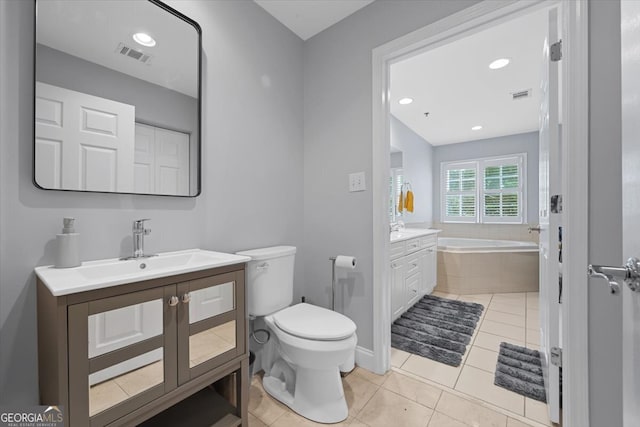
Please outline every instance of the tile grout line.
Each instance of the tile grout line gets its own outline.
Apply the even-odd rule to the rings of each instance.
[[[408,371],[403,371],[397,368],[396,372],[440,389],[444,393],[446,392],[455,396],[466,400],[482,407],[522,422],[522,418],[533,427],[546,427],[545,425],[533,419],[515,413],[507,409],[483,400],[477,397],[468,394],[421,376]]]

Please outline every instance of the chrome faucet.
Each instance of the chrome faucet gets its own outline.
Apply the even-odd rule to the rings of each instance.
[[[150,235],[151,229],[145,227],[145,221],[149,221],[151,219],[140,219],[133,221],[132,229],[133,233],[133,256],[128,258],[141,258],[153,256],[154,255],[144,255],[144,235]]]

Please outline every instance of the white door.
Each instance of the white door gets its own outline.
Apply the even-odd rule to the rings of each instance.
[[[91,315],[88,320],[88,357],[92,358],[148,339],[163,334],[163,300],[154,300]],[[162,359],[164,349],[160,348],[102,370],[90,375],[89,381],[90,385],[96,384],[106,380]]]
[[[540,347],[550,421],[559,422],[560,416],[560,380],[559,367],[552,364],[550,360],[551,348],[560,347],[559,285],[558,244],[560,214],[551,212],[550,197],[561,193],[559,145],[558,104],[558,62],[552,61],[550,57],[551,44],[558,42],[558,30],[557,9],[549,11],[549,33],[544,45],[544,67],[541,88],[540,130],[539,145],[539,206],[540,248],[539,260],[540,322]]]
[[[156,194],[189,195],[189,135],[185,133],[159,128],[155,128],[156,140]]]
[[[205,288],[190,292],[191,299],[189,305],[189,322],[194,323],[233,310],[234,306],[234,284],[232,282]]]
[[[136,123],[135,126],[135,143],[134,166],[134,189],[136,193],[149,194],[153,194],[155,190],[155,132],[153,127]]]
[[[622,0],[621,5],[622,32],[622,167],[623,221],[623,255],[625,260],[631,257],[640,258],[640,197],[640,121],[640,53],[637,48],[640,44],[640,28],[637,24],[640,17],[640,2],[633,0]],[[640,367],[638,363],[640,356],[640,293],[634,292],[626,285],[621,283],[621,293],[623,308],[623,403],[624,427],[634,427],[640,424]]]
[[[130,105],[38,82],[37,81],[35,108],[36,133],[35,142],[36,181],[42,188],[95,191],[122,192],[133,192],[133,163],[135,107]]]
[[[151,194],[189,195],[189,134],[138,123],[135,123],[135,191],[140,193]]]

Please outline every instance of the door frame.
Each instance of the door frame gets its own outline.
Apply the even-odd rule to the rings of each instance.
[[[588,292],[586,276],[588,229],[588,0],[542,0],[527,2],[505,0],[481,2],[376,48],[372,52],[372,115],[373,261],[373,352],[358,354],[358,364],[381,375],[390,368],[390,356],[389,221],[387,216],[388,196],[390,134],[389,125],[389,73],[391,64],[407,57],[451,42],[486,28],[543,8],[556,6],[560,8],[562,20],[563,53],[561,106],[562,134],[563,242],[563,323],[561,332],[563,337],[563,424],[589,427],[588,324]]]

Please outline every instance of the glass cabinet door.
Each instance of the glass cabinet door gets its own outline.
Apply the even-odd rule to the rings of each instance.
[[[182,303],[178,312],[178,357],[179,385],[245,352],[245,345],[243,341],[245,336],[244,279],[242,272],[232,272],[178,284],[178,294]]]
[[[174,286],[156,288],[69,306],[69,354],[70,376],[69,391],[73,407],[69,409],[71,422],[75,425],[106,424],[158,397],[176,387],[176,306],[178,302]]]

